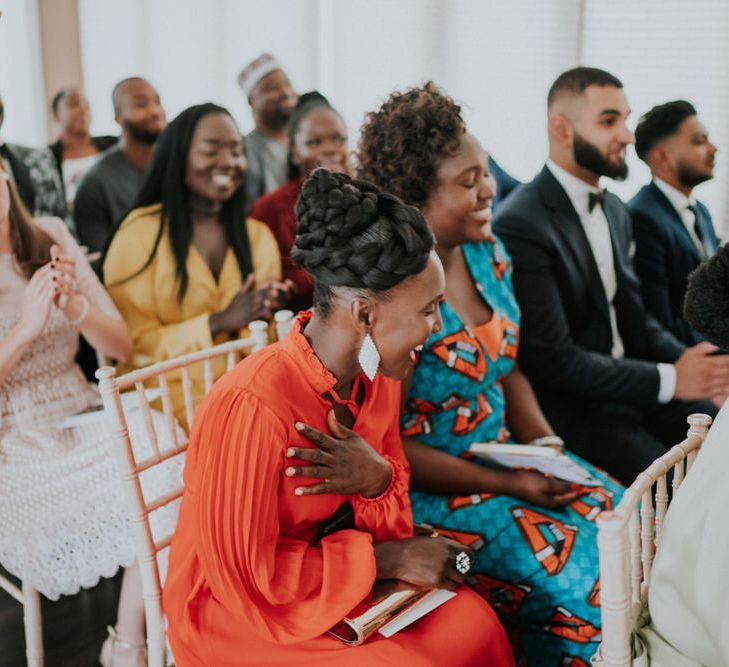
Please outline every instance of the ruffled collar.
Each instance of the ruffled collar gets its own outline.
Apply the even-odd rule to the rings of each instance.
[[[322,395],[329,393],[337,403],[346,404],[352,408],[353,399],[356,395],[360,382],[365,386],[365,401],[370,392],[370,380],[361,372],[355,379],[352,386],[352,395],[347,399],[340,398],[334,388],[338,381],[335,375],[325,367],[312,348],[303,331],[313,315],[312,310],[299,313],[289,334],[282,344],[284,348],[296,361],[302,373],[318,394]]]

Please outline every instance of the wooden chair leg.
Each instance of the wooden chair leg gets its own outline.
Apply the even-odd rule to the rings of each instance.
[[[43,667],[44,661],[41,608],[40,596],[37,590],[24,583],[22,584],[23,600],[23,608],[27,661],[28,667]]]

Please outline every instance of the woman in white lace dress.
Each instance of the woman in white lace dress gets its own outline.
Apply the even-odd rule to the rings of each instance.
[[[64,419],[98,402],[100,396],[75,363],[79,332],[98,350],[109,357],[123,361],[130,359],[133,347],[127,327],[62,221],[54,218],[33,220],[27,213],[6,173],[0,168],[0,535],[0,562],[7,570],[51,599],[77,593],[80,588],[96,586],[100,577],[112,577],[120,566],[127,567],[123,582],[117,624],[102,652],[102,665],[144,665],[144,619],[139,574],[134,564],[133,542],[108,436],[99,420],[64,429]],[[182,461],[177,461],[141,481],[147,490],[159,493],[179,480]],[[172,532],[176,519],[176,506],[157,519],[159,532]],[[129,427],[136,449],[149,446],[141,436],[143,425],[130,422]]]

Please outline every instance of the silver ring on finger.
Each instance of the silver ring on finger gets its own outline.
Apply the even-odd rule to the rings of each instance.
[[[465,551],[461,551],[456,554],[455,559],[455,568],[460,574],[465,575],[470,571],[471,567],[471,558]]]

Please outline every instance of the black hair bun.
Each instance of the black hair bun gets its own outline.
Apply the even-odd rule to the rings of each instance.
[[[408,277],[423,270],[435,241],[421,213],[392,196],[381,192],[374,186],[364,181],[355,180],[346,175],[319,168],[303,184],[295,210],[300,223],[299,232],[291,255],[294,262],[303,267],[321,284],[330,287],[342,286],[378,290],[390,289]]]
[[[693,328],[711,342],[723,348],[729,348],[729,244],[725,244],[713,257],[703,263],[690,275],[683,308],[685,318]]]

